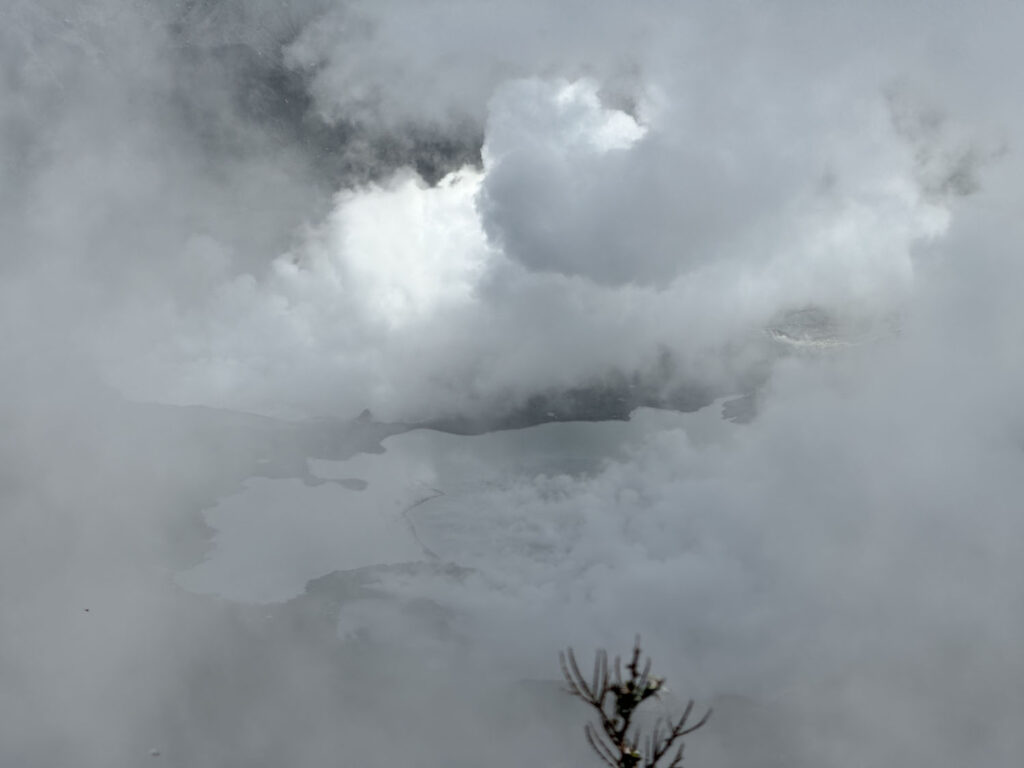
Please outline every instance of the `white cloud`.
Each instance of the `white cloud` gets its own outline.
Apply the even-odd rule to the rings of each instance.
[[[628,643],[637,628],[681,694],[767,696],[806,765],[1012,765],[1019,752],[1020,549],[1022,332],[1020,105],[1014,98],[1020,8],[996,2],[847,6],[568,2],[194,3],[145,8],[125,0],[47,1],[0,11],[0,215],[6,248],[0,264],[0,582],[5,584],[0,662],[13,678],[0,694],[0,751],[10,764],[126,765],[166,734],[190,763],[323,765],[359,727],[430,716],[415,737],[389,742],[388,765],[492,747],[433,728],[441,712],[499,720],[500,707],[472,712],[493,675],[553,676],[557,646]],[[657,373],[659,385],[758,386],[756,419],[744,426],[719,421],[717,407],[688,415],[638,413],[629,424],[556,425],[480,438],[402,435],[378,453],[314,469],[356,465],[377,491],[305,485],[307,453],[345,454],[337,423],[368,407],[381,419],[481,414],[613,378],[623,387]],[[282,600],[322,575],[318,594],[277,614],[201,600],[173,585],[231,574],[233,599]],[[483,161],[428,187],[396,160],[411,146],[447,170],[480,139]],[[285,425],[239,414],[123,404],[100,380],[139,400],[209,405],[317,420]],[[392,508],[412,501],[410,476],[451,485],[412,515],[416,535]],[[828,343],[776,344],[763,330],[817,320]],[[403,685],[422,659],[464,672],[457,692],[434,676]],[[337,664],[371,696],[340,705],[328,681]],[[329,640],[333,606],[331,583],[355,608],[341,616],[344,654]],[[202,566],[200,508],[221,537]],[[439,562],[373,571],[372,565],[418,558],[425,544]],[[361,569],[357,586],[325,577],[333,569]],[[334,513],[359,498],[353,520]],[[357,763],[384,759],[367,746]]]
[[[780,162],[765,146],[726,142],[710,153],[669,134],[670,125],[655,120],[641,124],[630,115],[601,103],[596,81],[530,80],[508,82],[493,97],[486,127],[482,169],[465,168],[430,188],[406,170],[391,179],[339,193],[329,216],[264,273],[224,282],[203,306],[186,308],[173,327],[156,327],[174,340],[154,345],[141,366],[129,363],[117,371],[118,380],[138,397],[228,405],[259,411],[354,414],[367,407],[388,418],[420,418],[521,400],[541,388],[584,385],[613,371],[647,371],[667,349],[690,378],[714,383],[751,361],[751,341],[774,314],[814,303],[850,317],[881,317],[898,310],[913,288],[912,250],[942,234],[949,223],[948,202],[930,198],[915,182],[914,154],[886,119],[884,98],[879,94],[862,120],[822,143],[810,134],[811,152],[826,158],[797,183],[733,209],[731,165],[751,170]]]

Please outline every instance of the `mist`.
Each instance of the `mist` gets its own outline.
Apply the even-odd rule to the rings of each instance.
[[[0,17],[0,763],[21,766],[596,765],[581,736],[586,712],[559,688],[558,650],[627,652],[637,632],[678,701],[716,707],[709,726],[688,738],[687,766],[1018,766],[1021,757],[1024,499],[1024,326],[1021,204],[1020,9],[1012,3],[762,3],[242,0],[7,0]]]

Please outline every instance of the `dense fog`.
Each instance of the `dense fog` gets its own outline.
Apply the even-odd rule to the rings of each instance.
[[[15,766],[578,766],[596,764],[581,735],[586,711],[559,688],[558,649],[627,651],[637,631],[672,690],[665,707],[691,697],[717,712],[687,744],[687,766],[1019,766],[1024,745],[1024,565],[1024,258],[1020,6],[1009,2],[860,3],[477,0],[5,0],[0,26],[0,764]]]

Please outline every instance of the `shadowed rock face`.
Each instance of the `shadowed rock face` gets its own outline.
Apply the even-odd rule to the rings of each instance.
[[[750,423],[757,415],[756,392],[767,377],[772,361],[780,356],[837,350],[880,340],[899,333],[899,317],[845,317],[818,306],[809,306],[781,313],[770,322],[765,331],[770,343],[761,360],[731,382],[715,385],[698,381],[674,383],[679,377],[670,356],[665,355],[655,370],[645,375],[612,373],[603,380],[589,385],[535,393],[520,403],[498,404],[487,414],[478,416],[458,414],[422,422],[417,425],[455,434],[472,435],[500,429],[518,429],[550,422],[624,420],[637,408],[646,407],[692,412],[707,406],[720,397],[740,395],[724,404],[723,417],[736,423]]]
[[[504,429],[518,429],[551,422],[626,420],[635,409],[642,407],[662,408],[687,412],[695,411],[710,404],[719,396],[710,386],[702,385],[680,386],[663,393],[654,387],[623,381],[614,381],[591,386],[534,394],[520,405],[493,414],[470,417],[458,415],[424,422],[421,426],[455,434],[469,435]]]
[[[331,191],[377,180],[402,167],[412,167],[429,184],[434,184],[450,172],[466,165],[480,165],[481,127],[468,124],[444,131],[411,125],[387,129],[347,119],[327,120],[317,111],[309,91],[310,73],[287,65],[283,51],[307,23],[323,12],[328,3],[308,2],[252,8],[221,0],[205,0],[183,4],[172,27],[181,89],[177,99],[193,130],[203,139],[212,157],[236,152],[253,137],[244,135],[255,129],[274,142],[300,152],[314,176]],[[259,16],[258,25],[246,17]]]

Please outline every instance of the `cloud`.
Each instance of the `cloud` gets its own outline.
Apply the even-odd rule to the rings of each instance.
[[[949,222],[949,202],[931,197],[915,182],[914,155],[889,120],[880,94],[862,119],[821,151],[824,160],[791,188],[736,201],[737,184],[701,150],[668,139],[665,117],[638,118],[602,103],[596,81],[530,80],[511,81],[496,92],[489,109],[481,169],[465,167],[431,188],[407,172],[335,195],[333,212],[267,270],[222,282],[205,304],[181,310],[156,332],[173,342],[155,340],[141,366],[129,359],[116,378],[139,397],[236,406],[268,412],[357,413],[365,406],[390,419],[420,419],[524,400],[537,390],[590,384],[612,373],[650,372],[666,352],[678,361],[682,376],[727,390],[760,355],[753,340],[775,314],[815,303],[841,315],[872,318],[898,311],[913,286],[912,249],[943,234]],[[750,159],[732,163],[748,172],[771,153],[729,141],[716,151],[750,153]]]
[[[554,677],[554,651],[565,644],[625,646],[636,629],[682,696],[742,696],[789,736],[795,765],[1015,763],[1021,703],[1013,672],[1020,643],[1021,341],[1020,108],[1012,93],[1020,10],[1008,3],[839,6],[500,2],[180,2],[154,8],[120,0],[13,2],[0,13],[0,214],[6,247],[0,261],[0,596],[5,622],[0,659],[11,680],[0,694],[0,751],[12,765],[133,765],[155,745],[175,765],[324,764],[346,751],[357,763],[522,761],[522,732],[546,756],[572,754],[550,696],[504,700],[520,678]],[[593,393],[671,395],[687,388],[747,399],[749,424],[722,422],[719,404],[689,415],[640,411],[624,424],[553,424],[476,439],[419,432],[395,437],[374,421],[341,426],[367,407],[378,420],[475,419]],[[409,514],[374,517],[368,500],[405,505],[409,466],[446,492]],[[232,604],[183,590],[221,567],[238,576]],[[708,734],[704,765],[726,764],[746,737]],[[333,511],[355,497],[367,503],[351,527]],[[274,566],[248,582],[243,567],[258,555]],[[470,716],[485,740],[459,730]],[[298,417],[285,423],[238,411]]]
[[[305,29],[286,50],[289,63],[312,73],[311,89],[320,112],[329,118],[395,124],[457,125],[462,121],[482,121],[486,105],[496,87],[505,80],[534,75],[578,77],[592,70],[610,78],[628,79],[637,45],[643,40],[653,18],[615,4],[594,5],[575,1],[555,5],[529,0],[514,9],[500,2],[437,1],[413,3],[401,1],[380,3],[354,2],[336,8]]]

